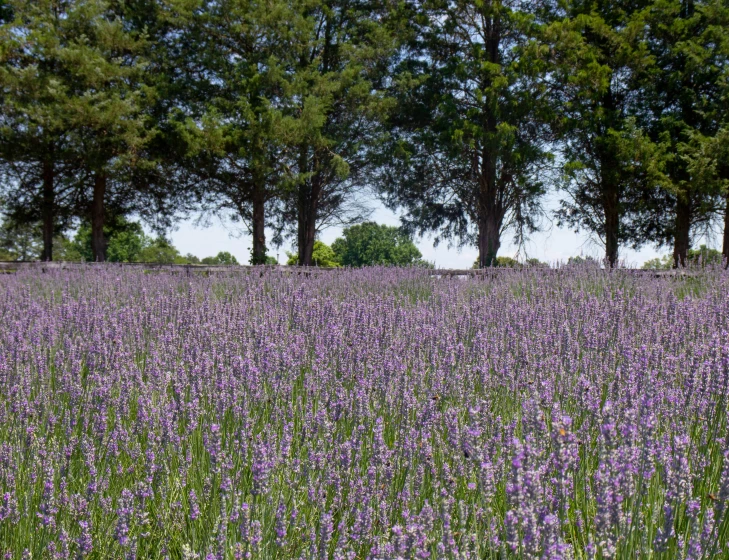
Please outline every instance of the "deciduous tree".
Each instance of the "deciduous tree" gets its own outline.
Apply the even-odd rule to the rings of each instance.
[[[376,265],[409,266],[422,264],[422,255],[413,242],[411,237],[400,228],[369,222],[363,223],[344,228],[342,237],[335,240],[332,247],[339,263],[345,266],[367,266]]]

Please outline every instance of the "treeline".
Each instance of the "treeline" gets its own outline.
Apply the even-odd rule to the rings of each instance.
[[[423,260],[422,255],[409,236],[399,228],[368,222],[344,228],[342,236],[336,239],[330,247],[319,240],[315,241],[312,256],[312,264],[321,267],[336,267],[389,266],[434,268],[433,264]],[[228,265],[239,265],[235,256],[226,251],[220,251],[214,256],[200,258],[190,253],[182,254],[164,235],[152,236],[147,235],[139,222],[127,220],[123,217],[117,217],[113,223],[108,223],[105,232],[107,243],[106,259],[110,262],[127,263]],[[39,226],[4,224],[0,228],[0,261],[29,261],[36,260],[41,251],[42,237]],[[93,262],[90,226],[85,224],[77,229],[72,239],[62,234],[53,239],[54,253],[58,260],[70,262]],[[517,266],[518,262],[507,257],[498,257],[499,266]],[[286,252],[286,265],[298,265],[298,254]],[[277,257],[269,256],[264,264],[273,265],[280,264]]]
[[[317,233],[330,226],[363,222],[372,193],[403,214],[403,232],[479,247],[479,267],[495,264],[504,235],[513,235],[519,244],[551,218],[542,205],[548,190],[561,193],[556,222],[591,233],[604,244],[607,263],[617,265],[620,247],[672,246],[674,266],[685,265],[693,240],[724,224],[723,255],[729,258],[729,7],[724,0],[557,1],[367,0],[0,0],[0,163],[4,220],[17,226],[40,225],[43,241],[42,259],[54,259],[54,239],[80,224],[89,230],[92,260],[108,259],[110,226],[136,215],[162,232],[173,220],[194,211],[237,219],[253,236],[251,263],[267,263],[267,246],[292,239],[298,264],[312,265]]]
[[[117,216],[112,223],[108,223],[105,231],[106,245],[106,260],[110,262],[131,263],[231,265],[239,264],[236,258],[228,252],[220,251],[214,256],[201,258],[189,253],[183,255],[164,235],[150,236],[145,233],[140,223]],[[42,233],[40,225],[4,223],[0,229],[0,261],[36,261],[43,250]],[[93,262],[91,230],[88,224],[82,224],[76,231],[72,238],[61,233],[53,238],[53,254],[57,260],[72,262]]]

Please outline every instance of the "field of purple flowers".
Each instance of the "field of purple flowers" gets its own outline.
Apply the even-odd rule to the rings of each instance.
[[[488,279],[448,279],[429,276],[429,271],[372,269],[300,276],[270,272],[191,277],[108,269],[40,274],[31,271],[0,277],[0,555],[4,558],[300,558],[304,559],[577,558],[715,558],[729,554],[729,430],[727,426],[727,385],[729,381],[729,276],[714,271],[687,278],[646,278],[596,270],[507,272]]]

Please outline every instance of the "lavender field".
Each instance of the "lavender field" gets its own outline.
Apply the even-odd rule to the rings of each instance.
[[[577,558],[713,558],[729,556],[729,439],[727,397],[729,378],[729,276],[715,270],[684,278],[653,278],[596,270],[507,272],[488,279],[444,279],[416,270],[369,269],[302,276],[271,272],[189,277],[109,268],[40,274],[30,271],[0,277],[0,555],[4,558],[300,558],[304,559]]]

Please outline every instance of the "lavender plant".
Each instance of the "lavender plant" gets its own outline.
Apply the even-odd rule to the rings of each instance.
[[[727,396],[729,377],[729,275],[709,268],[693,278],[647,278],[597,270],[511,271],[486,279],[441,279],[424,270],[368,269],[298,276],[266,271],[223,273],[214,277],[184,277],[107,268],[0,277],[0,552],[3,558],[347,559],[610,558],[714,558],[729,555],[729,438]]]

